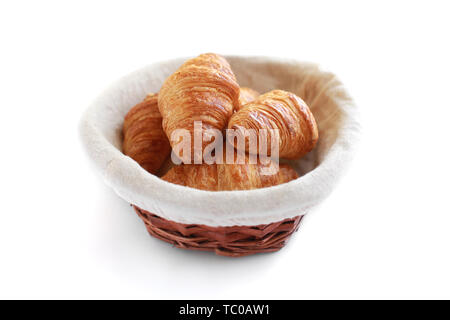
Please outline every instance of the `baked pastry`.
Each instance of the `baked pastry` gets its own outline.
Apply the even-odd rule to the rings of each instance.
[[[255,100],[260,94],[260,93],[250,88],[246,87],[240,87],[239,104],[235,111],[237,111],[244,105]]]
[[[254,189],[273,186],[288,182],[299,177],[294,169],[286,164],[280,164],[278,170],[272,174],[267,174],[267,170],[273,162],[266,165],[260,163],[254,164],[250,164],[246,155],[245,164],[203,164],[199,165],[189,164],[184,164],[172,167],[161,179],[175,184],[210,191],[221,191],[244,190]]]
[[[275,133],[270,131],[270,129],[279,129],[279,157],[284,158],[293,159],[301,157],[313,149],[318,139],[318,129],[313,115],[304,101],[293,93],[281,90],[274,90],[259,96],[255,101],[246,104],[237,112],[233,114],[228,124],[228,128],[237,130],[242,129],[253,129],[259,133],[261,129],[268,129],[267,134],[267,154],[270,155],[272,137]],[[245,145],[246,151],[250,151],[248,141]],[[239,149],[239,147],[235,141],[229,141]]]
[[[161,179],[176,184],[208,191],[221,191],[244,190],[254,189],[273,186],[288,182],[297,178],[297,173],[289,165],[285,164],[280,165],[278,173],[273,175],[261,175],[261,165],[218,164],[208,165],[209,164],[195,165],[187,165],[184,164],[171,168]]]
[[[127,114],[124,121],[123,128],[124,139],[123,142],[123,152],[132,158],[141,165],[144,169],[153,174],[156,174],[163,163],[170,153],[170,144],[162,128],[162,118],[158,108],[158,99],[157,94],[149,94],[144,101],[133,107]]]
[[[212,141],[212,137],[205,134],[207,129],[214,129],[222,131],[226,126],[229,118],[234,110],[239,104],[239,86],[228,62],[218,54],[207,53],[187,61],[174,73],[166,79],[159,93],[158,104],[163,120],[163,127],[172,147],[179,143],[178,138],[171,135],[177,129],[187,129],[191,136],[191,141],[194,141],[194,121],[202,121],[203,142],[201,151]],[[194,146],[191,142],[191,160],[194,159]]]

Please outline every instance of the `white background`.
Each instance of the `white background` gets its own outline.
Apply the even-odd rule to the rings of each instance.
[[[176,2],[122,1],[2,1],[0,5],[0,105],[1,109],[0,224],[0,298],[271,298],[275,299],[330,298],[450,298],[450,222],[449,191],[450,83],[449,8],[446,1],[317,1],[308,4],[297,1],[188,1]],[[112,81],[142,66],[165,59],[203,53],[277,56],[317,62],[336,73],[346,85],[362,111],[364,134],[360,149],[349,171],[335,191],[314,214],[307,216],[287,247],[278,253],[234,259],[176,249],[147,235],[143,224],[128,205],[103,184],[90,165],[79,143],[77,125],[84,108]]]

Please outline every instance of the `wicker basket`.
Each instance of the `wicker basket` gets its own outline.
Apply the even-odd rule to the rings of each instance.
[[[245,256],[257,253],[272,252],[280,250],[286,243],[292,234],[298,230],[299,224],[303,216],[299,216],[270,224],[250,226],[210,227],[210,226],[194,224],[183,224],[167,220],[141,209],[136,206],[132,207],[144,222],[149,233],[154,237],[172,244],[176,247],[186,249],[208,251],[213,251],[218,255],[233,257],[238,257]]]
[[[124,117],[131,107],[143,99],[148,92],[158,92],[164,80],[184,62],[185,58],[156,63],[136,71],[119,80],[98,97],[84,115],[80,124],[81,137],[89,157],[104,180],[118,195],[133,206],[144,222],[151,235],[180,248],[213,251],[220,255],[237,257],[262,252],[273,252],[283,247],[299,225],[301,218],[328,196],[351,160],[360,131],[356,107],[343,85],[334,75],[313,64],[267,57],[249,57],[227,56],[240,85],[253,88],[260,92],[266,92],[278,88],[296,93],[308,104],[318,123],[320,137],[316,148],[305,157],[289,162],[299,174],[300,178],[277,186],[252,190],[211,192],[189,188],[169,183],[147,172],[133,160],[122,153],[122,127]]]

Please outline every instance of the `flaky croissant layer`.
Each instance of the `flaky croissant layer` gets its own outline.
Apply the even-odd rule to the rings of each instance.
[[[313,149],[318,139],[318,129],[313,115],[304,101],[293,93],[281,90],[273,90],[260,96],[255,100],[241,107],[238,112],[233,114],[228,124],[228,128],[236,130],[245,129],[250,129],[259,132],[263,129],[268,129],[267,144],[269,155],[271,148],[271,141],[275,141],[272,136],[275,131],[269,131],[278,129],[279,139],[279,157],[293,159],[301,157]],[[245,146],[246,151],[250,151],[248,143]],[[235,145],[237,149],[240,146]]]
[[[274,161],[264,165],[259,162],[255,164],[251,164],[247,155],[244,164],[203,164],[199,165],[189,164],[184,164],[171,168],[161,179],[172,183],[208,191],[220,191],[247,190],[273,186],[288,182],[299,177],[294,169],[286,164],[280,164],[277,171]]]
[[[191,134],[194,138],[194,121],[202,121],[202,129],[216,129],[220,131],[224,129],[234,109],[239,103],[239,86],[228,62],[222,57],[216,54],[208,53],[186,61],[178,70],[166,79],[159,93],[158,105],[163,119],[163,127],[172,147],[179,142],[172,137],[172,133],[178,129],[187,129]],[[211,141],[203,141],[203,148]]]
[[[164,161],[170,153],[170,144],[162,128],[162,118],[158,108],[158,102],[157,94],[149,94],[144,101],[133,107],[127,114],[124,121],[123,128],[124,139],[123,142],[123,152],[132,158],[141,165],[144,169],[153,174],[157,173]]]

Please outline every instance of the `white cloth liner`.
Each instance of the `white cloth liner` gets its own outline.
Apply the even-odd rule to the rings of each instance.
[[[127,75],[109,87],[95,100],[82,117],[80,124],[81,137],[88,155],[106,182],[123,199],[161,217],[181,223],[190,224],[203,224],[211,226],[253,225],[266,224],[305,214],[328,196],[351,159],[360,133],[357,108],[340,82],[333,74],[322,70],[314,64],[264,57],[249,57],[227,56],[240,85],[250,87],[263,93],[273,89],[281,89],[297,93],[310,107],[319,125],[319,142],[314,151],[299,160],[289,161],[302,176],[298,179],[278,186],[246,191],[228,191],[214,192],[198,190],[168,183],[142,169],[134,160],[121,153],[123,119],[130,108],[139,102],[150,92],[158,92],[164,80],[182,64],[187,58],[173,60],[153,64]]]

